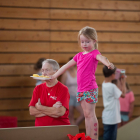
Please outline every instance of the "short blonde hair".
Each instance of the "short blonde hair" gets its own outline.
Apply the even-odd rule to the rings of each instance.
[[[80,39],[80,35],[83,35],[89,39],[93,39],[91,40],[96,41],[95,45],[95,49],[98,49],[98,44],[97,33],[95,29],[91,27],[87,26],[83,28],[79,31],[78,38],[78,43]]]
[[[43,66],[45,63],[49,63],[52,67],[54,71],[58,70],[60,67],[57,61],[56,61],[52,59],[47,59],[43,61],[42,64]]]

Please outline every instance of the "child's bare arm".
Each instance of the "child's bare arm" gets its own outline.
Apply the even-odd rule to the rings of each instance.
[[[114,65],[112,63],[111,64],[107,58],[99,54],[96,56],[96,59],[101,62],[109,68],[107,69],[114,69]]]
[[[134,102],[131,102],[130,105],[129,118],[131,118],[133,113],[134,106]]]
[[[121,89],[122,92],[121,97],[124,98],[126,93],[126,87],[125,82],[126,84],[126,78],[124,77],[123,79],[122,77],[120,81],[122,86]]]
[[[53,79],[56,78],[66,71],[67,69],[77,64],[76,63],[73,59],[71,60],[66,64],[64,65],[53,75],[52,76],[51,78]]]

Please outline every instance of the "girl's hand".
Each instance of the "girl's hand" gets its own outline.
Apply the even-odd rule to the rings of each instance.
[[[108,69],[114,69],[115,68],[113,64],[114,63],[110,63],[108,67]]]

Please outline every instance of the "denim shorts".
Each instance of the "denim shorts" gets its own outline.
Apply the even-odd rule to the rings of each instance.
[[[76,95],[77,99],[77,102],[79,102],[84,99],[87,103],[97,103],[98,99],[98,88],[94,89],[82,92],[77,92],[77,97]]]
[[[121,119],[124,123],[125,122],[129,121],[129,117],[130,116],[121,114]]]
[[[75,107],[80,105],[81,104],[77,102],[76,97],[77,96],[74,96],[70,95],[69,106],[74,106]]]

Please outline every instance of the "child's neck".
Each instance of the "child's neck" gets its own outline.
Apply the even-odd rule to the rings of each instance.
[[[94,48],[89,51],[84,51],[83,54],[85,54],[89,53],[94,50],[96,49]]]
[[[106,77],[104,82],[107,83],[111,82],[110,83],[112,82],[112,78],[110,77]]]

